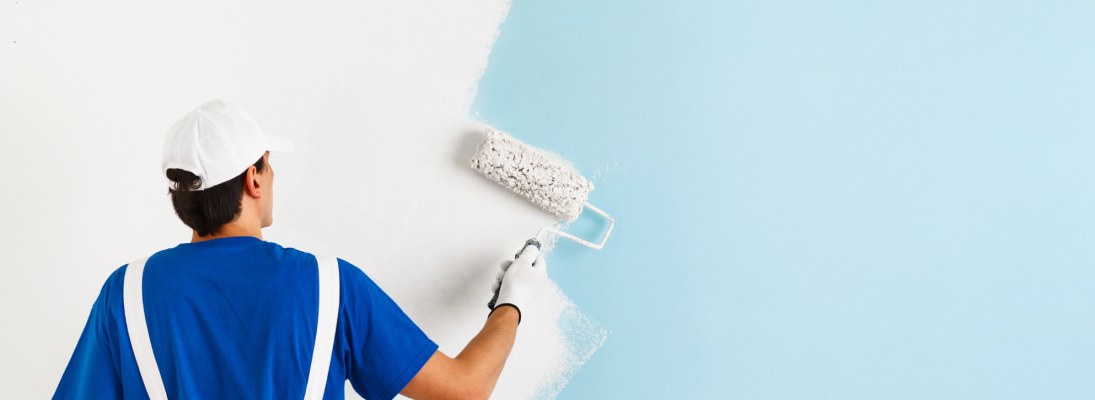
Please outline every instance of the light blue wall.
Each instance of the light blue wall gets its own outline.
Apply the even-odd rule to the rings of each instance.
[[[528,143],[556,151],[574,161],[587,177],[615,160],[619,169],[598,180],[590,201],[619,218],[618,230],[602,252],[563,242],[554,252],[551,275],[577,304],[613,332],[559,397],[563,399],[682,398],[800,399],[1095,398],[1095,3],[1091,2],[777,2],[677,1],[672,2],[515,0],[493,51],[472,112]],[[583,217],[572,230],[595,237],[597,220]]]

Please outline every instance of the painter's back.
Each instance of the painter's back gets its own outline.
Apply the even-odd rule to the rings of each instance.
[[[195,243],[185,243],[157,253],[147,260],[143,277],[145,315],[152,346],[168,398],[239,399],[302,398],[304,391],[315,341],[319,300],[316,258],[310,254],[251,237],[230,237]],[[341,282],[339,315],[324,399],[343,399],[345,379],[349,379],[358,393],[368,399],[393,399],[438,348],[371,279],[353,265],[339,259],[338,266]],[[122,296],[126,265],[111,274],[95,303],[84,332],[53,398],[58,399],[95,398],[148,398],[132,350],[126,324]]]

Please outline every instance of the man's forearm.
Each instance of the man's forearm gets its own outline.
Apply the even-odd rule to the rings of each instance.
[[[468,344],[456,358],[450,358],[438,351],[433,356],[401,393],[413,399],[487,399],[493,391],[508,356],[513,346],[520,314],[515,308],[508,306],[500,306],[491,314],[482,330]]]
[[[455,359],[466,366],[476,376],[475,380],[486,384],[487,393],[492,392],[496,384],[508,356],[512,349],[519,320],[519,312],[512,306],[502,306],[495,309],[488,319],[483,329],[468,344]]]

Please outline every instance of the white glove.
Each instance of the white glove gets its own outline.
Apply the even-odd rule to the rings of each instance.
[[[517,259],[513,261],[504,261],[500,267],[501,271],[497,274],[495,282],[492,287],[492,291],[498,293],[495,309],[504,304],[509,304],[517,308],[519,313],[528,305],[532,304],[545,292],[548,280],[546,262],[535,245],[527,245]]]

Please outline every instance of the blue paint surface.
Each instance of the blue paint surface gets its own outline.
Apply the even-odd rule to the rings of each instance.
[[[600,169],[590,201],[618,218],[617,230],[602,252],[563,241],[552,256],[552,276],[581,308],[612,331],[606,343],[574,377],[560,399],[679,398],[805,399],[1092,398],[1095,394],[1095,2],[815,2],[515,1],[496,43],[472,113],[523,141],[567,156],[590,178]],[[571,230],[595,238],[605,226],[587,211]]]

